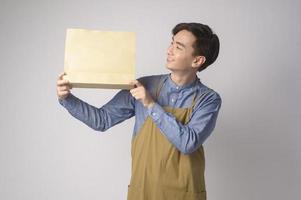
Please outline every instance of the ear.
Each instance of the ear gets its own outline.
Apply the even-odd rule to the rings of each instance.
[[[194,60],[193,59],[192,67],[197,68],[198,68],[204,64],[206,60],[206,57],[202,56],[196,56]]]

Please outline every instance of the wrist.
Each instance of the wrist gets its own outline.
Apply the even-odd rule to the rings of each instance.
[[[146,107],[149,109],[153,107],[155,103],[154,101],[153,101],[149,103]]]

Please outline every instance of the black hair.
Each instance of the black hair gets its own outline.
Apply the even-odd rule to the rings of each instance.
[[[219,52],[220,43],[219,42],[218,36],[214,33],[213,32],[209,26],[204,24],[198,23],[178,23],[173,29],[171,34],[176,35],[179,31],[186,30],[190,32],[196,37],[196,41],[193,45],[194,51],[193,55],[195,56],[199,56],[199,55],[203,56],[207,59],[206,60],[201,67],[199,67],[198,71],[201,71],[205,69],[215,61],[218,56]]]

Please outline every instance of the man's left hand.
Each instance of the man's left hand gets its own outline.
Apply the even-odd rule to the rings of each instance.
[[[155,102],[143,85],[138,81],[137,80],[133,80],[132,82],[131,80],[131,84],[133,84],[137,86],[136,88],[130,90],[130,92],[135,99],[140,101],[145,107],[150,108],[155,104]]]

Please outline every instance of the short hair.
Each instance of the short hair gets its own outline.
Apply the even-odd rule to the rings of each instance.
[[[198,23],[179,23],[173,28],[172,33],[174,35],[183,30],[186,30],[190,32],[196,37],[196,41],[193,45],[194,51],[193,55],[196,56],[203,56],[207,59],[206,60],[201,67],[199,67],[198,71],[201,71],[205,69],[215,61],[218,56],[219,52],[219,48],[220,46],[218,36],[214,33],[213,32],[209,26],[204,24]]]

